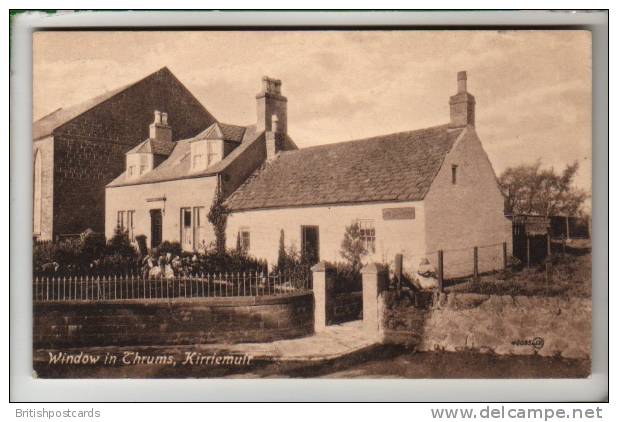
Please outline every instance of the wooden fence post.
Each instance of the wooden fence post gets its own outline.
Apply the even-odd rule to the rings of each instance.
[[[502,246],[503,252],[503,268],[506,272],[508,263],[507,262],[507,242],[503,242]]]
[[[443,283],[443,250],[439,250],[438,253],[438,266],[437,270],[438,284],[438,291],[442,293],[444,288]]]
[[[476,245],[473,250],[475,252],[473,253],[474,259],[473,279],[473,281],[476,283],[480,282],[479,281],[478,262],[478,248]]]

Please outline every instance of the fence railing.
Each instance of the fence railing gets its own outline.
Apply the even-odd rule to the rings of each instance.
[[[91,277],[87,276],[75,277],[35,277],[33,285],[33,297],[36,302],[69,301],[97,301],[147,299],[195,298],[218,297],[243,297],[272,296],[310,291],[312,287],[311,274],[243,272],[237,273],[203,274],[188,277],[158,278],[154,279],[134,276]]]

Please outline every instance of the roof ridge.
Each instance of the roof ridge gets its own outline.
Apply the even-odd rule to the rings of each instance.
[[[280,151],[283,153],[291,153],[295,152],[311,150],[330,147],[357,142],[370,141],[379,141],[379,138],[386,138],[395,135],[410,134],[423,131],[432,130],[443,128],[448,128],[448,123],[444,124],[419,129],[402,131],[389,133],[381,135],[377,135],[368,137],[335,142],[329,143],[310,146],[293,150]]]

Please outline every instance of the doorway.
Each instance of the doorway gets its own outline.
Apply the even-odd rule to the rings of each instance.
[[[311,265],[315,264],[320,261],[319,246],[319,226],[307,226],[303,225],[301,228],[301,251],[303,260]]]
[[[161,209],[154,209],[150,210],[151,222],[151,248],[154,248],[160,245],[162,241],[162,213]]]

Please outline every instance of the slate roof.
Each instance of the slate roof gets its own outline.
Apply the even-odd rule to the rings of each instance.
[[[193,138],[178,141],[173,144],[174,146],[168,158],[151,171],[137,178],[127,179],[125,171],[106,186],[110,187],[125,186],[182,179],[209,176],[214,175],[222,171],[238,156],[251,145],[255,142],[259,142],[264,140],[264,132],[257,133],[254,126],[249,126],[245,127],[218,123],[219,126],[233,127],[231,130],[236,137],[238,132],[241,132],[237,128],[243,128],[243,133],[240,145],[235,148],[222,160],[215,164],[201,171],[191,171],[190,161],[191,149],[190,142],[198,140],[205,139],[211,128],[217,124],[217,122]]]
[[[210,126],[201,133],[196,136],[196,139],[222,139],[227,141],[242,142],[244,134],[247,128],[243,126],[234,125],[222,123],[217,122]]]
[[[155,139],[149,138],[139,144],[126,153],[151,153],[157,155],[162,155],[169,156],[174,148],[174,142],[167,142]]]
[[[448,124],[419,130],[397,133],[352,141],[281,152],[276,159],[261,166],[225,201],[231,210],[239,210],[363,202],[394,201],[416,201],[424,198],[454,142],[463,129],[453,131],[448,129]]]

